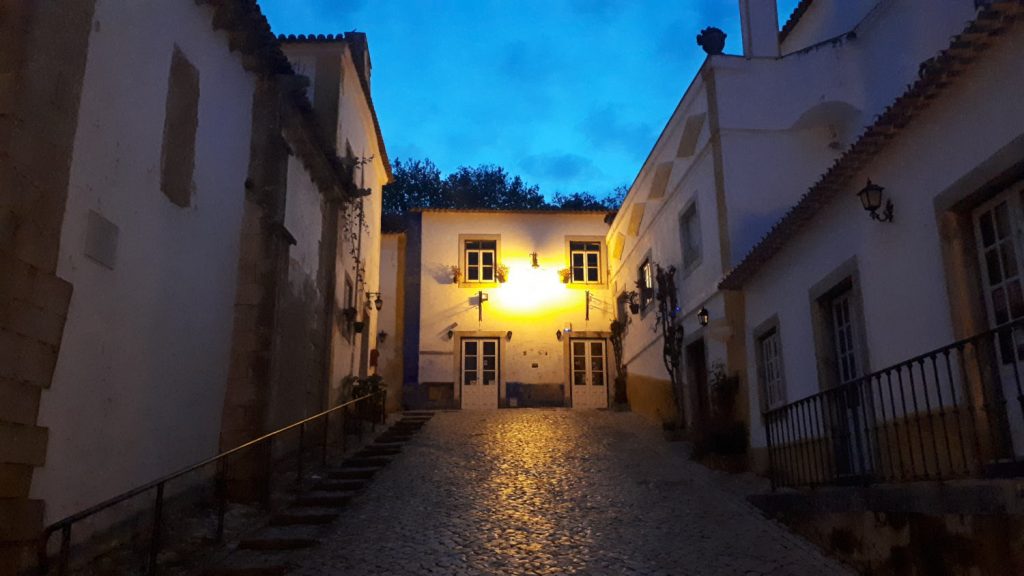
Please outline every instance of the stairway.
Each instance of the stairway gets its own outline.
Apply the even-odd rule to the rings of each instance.
[[[433,412],[404,412],[403,416],[371,443],[343,462],[340,467],[327,470],[323,477],[296,493],[286,507],[270,518],[267,525],[238,542],[234,550],[216,566],[204,572],[205,576],[280,576],[288,573],[290,554],[316,546],[331,530],[331,524],[342,514],[344,507],[372,481],[374,475],[400,455],[402,448],[433,416]]]

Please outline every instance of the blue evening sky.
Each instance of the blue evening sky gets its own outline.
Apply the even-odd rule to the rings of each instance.
[[[718,26],[728,33],[726,53],[740,53],[741,49],[738,0],[258,0],[276,33],[338,33],[355,30],[367,33],[373,65],[373,95],[390,158],[414,159],[431,158],[445,174],[462,165],[497,164],[539,186],[545,195],[586,191],[599,195],[632,182],[655,141],[705,57],[694,38],[704,26]],[[799,0],[779,0],[780,20],[785,21]]]

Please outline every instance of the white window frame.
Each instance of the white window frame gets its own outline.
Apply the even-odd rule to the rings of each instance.
[[[655,299],[654,276],[653,264],[649,256],[645,257],[638,269],[638,280],[640,284],[638,288],[641,310],[647,310],[649,306]]]
[[[569,240],[569,254],[570,282],[576,284],[599,284],[603,283],[603,276],[602,272],[603,262],[602,254],[603,250],[603,245],[601,241],[597,240]],[[594,265],[589,264],[588,259],[590,255],[596,256],[597,261]],[[578,254],[582,259],[582,266],[576,266],[575,259]],[[577,269],[582,270],[582,279],[577,279],[576,275]],[[589,272],[594,271],[597,277],[591,281]],[[582,249],[579,248],[573,249],[573,244],[583,245]]]
[[[785,376],[783,366],[781,338],[778,324],[773,324],[757,333],[756,338],[759,380],[762,410],[767,411],[786,405],[786,395]]]
[[[498,265],[498,240],[493,238],[465,238],[461,240],[462,250],[462,283],[487,284],[496,282],[496,272]],[[494,248],[468,248],[470,242],[484,243],[489,241],[494,243]],[[487,253],[491,256],[490,272],[489,277],[485,277],[484,272],[488,265],[484,264],[484,257]],[[470,271],[473,267],[478,270],[477,279],[470,278]],[[470,255],[477,255],[477,264],[470,264]]]

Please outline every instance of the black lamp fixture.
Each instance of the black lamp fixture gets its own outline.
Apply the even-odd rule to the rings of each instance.
[[[383,301],[380,292],[366,292],[367,300],[368,307],[371,303],[377,311],[380,311],[383,305]]]
[[[512,331],[507,331],[505,336],[507,341],[511,341],[513,335]]]
[[[703,305],[697,313],[697,318],[700,326],[705,327],[709,324],[709,312]]]
[[[882,208],[884,187],[874,184],[869,178],[867,184],[858,194],[864,209],[869,212],[871,219],[881,222],[893,222],[893,205],[891,200],[886,200],[884,209],[880,215],[878,211]]]
[[[531,260],[531,266],[534,268],[539,268],[538,253],[536,252],[532,252],[531,254],[530,252]]]
[[[561,341],[562,341],[563,337],[563,334],[561,330],[557,330],[556,333],[556,340]]]

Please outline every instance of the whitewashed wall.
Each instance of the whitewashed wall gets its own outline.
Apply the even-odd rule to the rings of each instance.
[[[558,271],[569,266],[567,236],[590,236],[600,240],[608,232],[603,213],[481,213],[424,211],[422,215],[422,253],[419,382],[456,382],[455,393],[458,400],[459,388],[455,362],[459,351],[455,349],[458,339],[449,339],[446,332],[514,332],[511,341],[502,340],[503,361],[499,395],[505,397],[505,382],[521,382],[527,384],[553,384],[566,383],[563,343],[556,339],[556,332],[571,324],[573,332],[607,332],[614,317],[615,303],[606,285],[565,285],[559,280]],[[502,285],[482,287],[454,285],[448,267],[461,264],[460,235],[500,235],[498,261],[510,267],[509,281]],[[478,290],[486,291],[490,298],[484,305],[482,322],[475,302]],[[595,297],[590,313],[590,321],[586,321],[586,292],[589,288]],[[531,252],[538,252],[539,268],[531,268]]]
[[[1019,98],[993,98],[992,94],[1014,94],[1024,89],[1024,76],[1018,75],[1020,54],[1024,52],[1024,34],[1018,29],[979,59],[926,111],[901,133],[839,199],[815,217],[812,225],[790,241],[745,288],[747,326],[755,326],[778,314],[788,401],[792,402],[819,391],[810,309],[810,288],[849,259],[856,258],[862,294],[869,368],[877,370],[952,342],[954,336],[937,224],[936,197],[943,194],[946,202],[969,195],[976,189],[958,189],[956,182],[1024,136],[1024,105]],[[885,186],[895,206],[896,223],[882,224],[870,220],[855,195],[868,177]],[[752,446],[765,446],[757,389],[753,386],[750,401]],[[752,335],[748,333],[748,371],[757,374]]]
[[[91,35],[57,273],[75,286],[52,387],[43,393],[39,424],[50,429],[47,465],[35,472],[32,497],[46,500],[49,522],[216,452],[230,350],[244,185],[248,169],[253,79],[243,71],[238,55],[228,51],[228,36],[212,29],[212,11],[190,3],[98,1]],[[160,190],[161,147],[171,54],[176,44],[200,72],[200,100],[192,206],[179,209]],[[88,215],[92,210],[117,226],[116,261],[112,270],[83,255]]]

